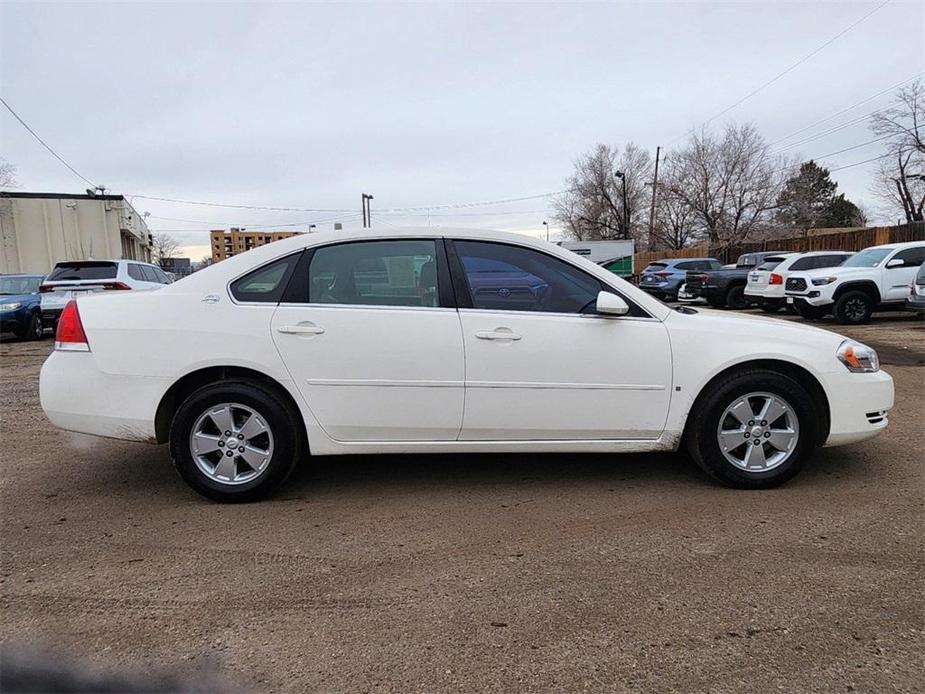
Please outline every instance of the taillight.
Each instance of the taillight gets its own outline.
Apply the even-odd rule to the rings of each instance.
[[[122,282],[106,282],[102,283],[104,290],[131,290],[130,286]]]
[[[769,284],[774,285],[778,285],[783,284],[783,278],[780,274],[774,273],[770,273]]]
[[[55,346],[55,350],[68,351],[82,351],[89,352],[90,350],[87,338],[81,322],[76,300],[69,300],[58,319]]]
[[[42,284],[39,288],[39,292],[42,293],[46,293],[54,291],[54,287],[55,286],[51,285]]]

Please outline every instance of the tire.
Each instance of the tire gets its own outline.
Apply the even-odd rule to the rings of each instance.
[[[794,305],[796,311],[802,318],[812,320],[821,319],[828,313],[828,309],[825,307],[816,307],[803,302],[795,302]]]
[[[304,425],[299,414],[283,401],[275,391],[256,381],[232,380],[202,386],[187,397],[176,411],[170,430],[170,452],[178,473],[196,492],[212,500],[227,503],[254,501],[268,496],[288,477],[302,453]],[[197,455],[193,450],[193,433],[198,433],[203,444],[203,452]],[[247,444],[247,460],[256,461],[252,467],[238,450],[242,436]],[[249,433],[245,425],[254,415],[258,416]],[[218,428],[216,422],[226,424],[225,432]]]
[[[709,305],[713,308],[717,309],[721,309],[725,307],[725,298],[720,298],[711,297],[707,299]]]
[[[854,290],[845,292],[835,301],[833,312],[835,319],[841,324],[857,325],[869,322],[874,306],[874,301],[865,291]]]
[[[32,315],[28,329],[24,337],[25,339],[37,341],[43,339],[44,335],[44,324],[40,313],[37,312]]]
[[[771,314],[778,313],[782,307],[784,302],[778,299],[763,300],[761,304],[761,309],[766,312]]]
[[[737,285],[730,288],[725,295],[725,305],[729,308],[735,310],[741,310],[748,307],[748,300],[744,293],[744,286],[740,285]]]
[[[692,410],[686,431],[687,447],[698,466],[712,478],[727,486],[743,489],[764,489],[781,485],[797,474],[815,447],[818,435],[818,418],[812,397],[800,383],[786,375],[769,369],[750,369],[732,373],[710,385],[701,395]],[[754,411],[767,401],[775,402],[773,412],[784,406],[784,413],[763,426]],[[735,445],[739,440],[739,418],[727,413],[731,407],[745,402],[752,407],[746,416],[756,417],[741,423],[741,444]],[[732,447],[724,453],[720,443],[720,429],[727,433],[722,439]],[[732,462],[727,455],[734,459],[743,458],[740,464]],[[756,435],[763,443],[753,446]],[[787,427],[796,433],[787,433]],[[748,421],[756,423],[751,428]]]

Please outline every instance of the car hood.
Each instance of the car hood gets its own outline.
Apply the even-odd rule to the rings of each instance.
[[[0,295],[0,304],[13,303],[19,302],[23,304],[37,300],[38,295],[32,294],[23,294],[21,295]]]
[[[731,341],[737,336],[747,337],[752,340],[757,339],[780,349],[790,342],[797,345],[818,347],[826,352],[836,349],[846,337],[832,331],[812,326],[799,322],[770,317],[736,314],[716,310],[696,308],[696,314],[685,314],[676,312],[665,322],[670,331],[675,326],[684,325],[717,335],[719,339]]]
[[[788,276],[796,276],[798,275],[812,277],[824,277],[833,276],[849,278],[856,276],[862,276],[869,277],[871,272],[878,268],[848,267],[842,267],[836,266],[834,267],[824,268],[788,273]]]

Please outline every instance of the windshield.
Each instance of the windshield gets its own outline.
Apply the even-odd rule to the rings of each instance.
[[[87,261],[83,262],[72,262],[58,263],[47,279],[47,281],[87,280],[110,279],[117,277],[117,263],[109,262],[102,262]]]
[[[864,250],[847,259],[842,265],[842,267],[875,267],[881,263],[884,258],[896,249],[889,247],[887,248],[873,248]]]
[[[41,277],[0,277],[0,295],[20,295],[31,294],[38,291]]]

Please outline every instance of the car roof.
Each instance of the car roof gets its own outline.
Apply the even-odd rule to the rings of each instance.
[[[917,241],[894,243],[881,244],[876,246],[869,246],[861,250],[884,249],[889,248],[898,250],[915,247],[925,246],[925,240],[921,241]]]
[[[694,261],[714,261],[719,262],[716,258],[708,257],[684,257],[680,258],[666,258],[654,261],[651,261],[646,264],[661,263],[674,263]]]
[[[41,278],[45,275],[38,273],[9,273],[7,274],[0,274],[0,277],[26,277],[31,278],[36,277]]]

